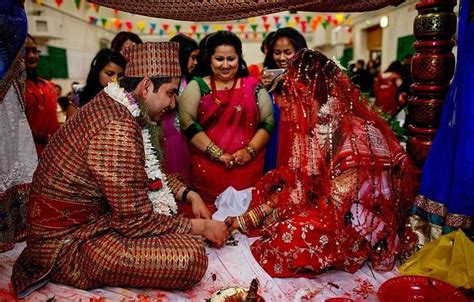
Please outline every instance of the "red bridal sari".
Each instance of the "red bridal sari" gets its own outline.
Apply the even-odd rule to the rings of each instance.
[[[202,96],[198,108],[196,120],[203,128],[208,137],[225,152],[231,154],[245,147],[256,133],[260,122],[260,115],[256,97],[258,81],[251,77],[240,78],[240,87],[234,90],[230,99],[219,104],[214,99],[207,84],[200,78],[195,79],[199,84]],[[215,212],[214,202],[217,196],[228,187],[232,186],[239,190],[254,186],[263,174],[263,168],[264,152],[259,152],[256,158],[243,166],[237,166],[227,169],[223,163],[213,161],[204,153],[193,148],[191,157],[192,177],[193,188],[198,192],[209,207]],[[221,90],[216,93],[219,100],[226,100],[229,91]]]
[[[404,227],[401,223],[412,202],[416,187],[414,166],[388,126],[370,107],[359,91],[345,74],[333,62],[317,51],[301,50],[291,62],[284,81],[279,136],[279,168],[266,174],[256,186],[249,210],[238,218],[240,228],[250,230],[258,228],[266,218],[266,226],[259,233],[263,236],[251,246],[252,253],[264,269],[273,277],[311,276],[328,268],[336,268],[350,272],[354,272],[370,259],[374,268],[380,270],[392,270],[397,254],[412,237],[405,235],[400,235]],[[268,212],[262,212],[262,203],[267,205],[274,210],[268,217]]]

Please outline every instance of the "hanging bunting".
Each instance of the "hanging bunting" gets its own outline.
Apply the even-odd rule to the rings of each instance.
[[[80,7],[82,0],[74,0],[75,4],[77,9],[80,9]]]
[[[205,24],[203,25],[202,25],[204,32],[207,33],[209,29],[209,25]]]
[[[318,27],[320,23],[321,22],[317,20],[319,19],[313,19],[312,24],[311,22],[311,27],[313,31],[317,31],[316,30]]]
[[[300,16],[296,15],[295,17],[294,15],[294,19],[297,25],[298,23],[299,25],[300,20]]]
[[[319,23],[320,22],[322,22],[323,18],[323,16],[319,15],[315,17],[314,20],[315,20]]]
[[[349,14],[345,21],[346,26],[347,25],[351,25],[352,23],[352,16],[353,15]]]
[[[111,22],[110,21],[106,19],[106,21],[104,27],[104,28],[109,29],[110,29],[111,25]]]
[[[170,24],[164,23],[163,22],[162,27],[166,33],[167,30],[168,32],[169,25]]]
[[[256,18],[255,17],[251,17],[249,18],[248,19],[249,23],[251,24],[256,23]]]
[[[189,32],[188,34],[187,32],[187,36],[191,38],[193,37],[194,33],[193,32]]]
[[[113,9],[113,11],[114,15],[118,15],[119,11],[117,9]]]
[[[258,35],[258,33],[256,32],[253,33],[253,38],[256,39],[257,39]]]
[[[217,24],[213,26],[214,30],[217,31],[221,31],[223,28],[223,26],[219,24]]]
[[[305,21],[301,21],[300,23],[301,29],[303,33],[306,33],[307,29],[307,22]]]
[[[280,17],[279,16],[275,16],[273,17],[275,24],[278,24],[279,22]]]
[[[168,33],[169,38],[170,37],[173,37],[178,33],[172,30],[171,29]]]
[[[259,24],[251,24],[251,29],[252,27],[253,32],[256,32],[258,25]]]
[[[105,27],[108,20],[105,18],[101,18],[102,26]]]
[[[327,15],[326,18],[327,21],[330,22],[332,21],[332,15]]]
[[[323,21],[322,24],[323,28],[326,29],[327,29],[328,25],[329,25],[329,21],[327,19]]]
[[[342,23],[344,20],[344,14],[340,13],[339,13],[335,15],[337,16],[336,17],[335,19],[337,20],[338,24]]]
[[[94,22],[95,17],[91,16],[89,16],[89,23],[91,24],[95,23]]]
[[[177,33],[179,33],[181,28],[181,25],[180,24],[176,24],[175,27]]]
[[[125,23],[125,25],[128,31],[131,31],[133,27],[133,25],[131,21],[130,20],[126,20]]]
[[[246,27],[246,24],[242,24],[244,23],[238,25],[238,26],[241,32],[245,32],[244,31]]]
[[[121,30],[122,26],[122,21],[119,19],[115,19],[114,21],[114,25],[117,30]]]
[[[265,30],[266,34],[269,30],[271,25],[269,23],[265,23],[264,25],[263,23],[263,26]]]
[[[226,26],[227,30],[231,32],[232,32],[233,27],[234,26],[230,24]]]
[[[92,9],[96,12],[98,12],[100,7],[99,5],[95,4],[91,4]]]
[[[268,33],[266,32],[262,32],[262,38],[265,39]]]
[[[284,16],[284,19],[286,23],[288,23],[291,17],[289,16]]]
[[[150,23],[150,28],[152,31],[152,32],[156,30],[156,25],[158,24],[154,23]],[[141,20],[140,22],[142,22]],[[138,28],[138,25],[137,26]]]
[[[164,30],[162,29],[159,30],[159,35],[162,36],[163,36],[164,32]]]
[[[281,23],[277,23],[276,26],[277,30],[281,28],[282,26],[282,24]]]
[[[55,0],[55,2],[58,8],[60,8],[63,2],[63,0]]]
[[[294,20],[290,20],[287,25],[290,27],[294,28],[295,26],[296,28],[296,22]]]
[[[306,18],[307,24],[310,24],[312,19],[313,19],[313,16],[309,15],[307,15]]]
[[[264,15],[265,16],[261,16],[261,17],[263,21],[263,23],[266,23],[268,18],[268,16]]]
[[[196,36],[199,41],[201,37],[201,33],[197,32],[199,33],[196,33]]]
[[[194,33],[195,33],[197,29],[197,25],[195,24],[194,24],[190,26],[193,34]]]
[[[339,23],[337,19],[333,19],[332,22],[332,23],[334,26],[338,26]]]
[[[138,21],[136,24],[137,29],[141,32],[143,32],[144,31],[146,27],[146,23],[143,21]],[[154,32],[154,27],[153,30]],[[156,27],[156,24],[155,25]]]
[[[245,33],[245,39],[248,39],[249,38],[249,34],[247,33]]]

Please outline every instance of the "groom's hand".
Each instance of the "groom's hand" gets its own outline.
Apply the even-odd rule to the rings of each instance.
[[[192,211],[195,218],[211,219],[211,215],[208,209],[202,199],[198,193],[194,191],[190,191],[187,196],[187,200],[191,203],[192,207]]]

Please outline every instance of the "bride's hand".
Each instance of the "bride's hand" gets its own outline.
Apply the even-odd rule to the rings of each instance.
[[[236,217],[232,217],[230,216],[226,218],[224,222],[231,233],[234,230],[239,228],[238,222]]]

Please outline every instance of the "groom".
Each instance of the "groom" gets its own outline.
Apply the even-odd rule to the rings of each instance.
[[[140,43],[125,50],[124,54],[128,62],[121,88],[115,83],[110,84],[87,105],[77,112],[52,138],[34,175],[27,214],[30,231],[26,247],[15,263],[12,276],[13,287],[21,299],[50,281],[85,289],[107,286],[136,287],[155,287],[169,289],[179,289],[189,287],[201,280],[207,268],[207,260],[203,243],[191,235],[200,235],[221,247],[229,234],[224,223],[211,220],[182,218],[170,215],[176,207],[174,197],[192,202],[196,216],[207,216],[203,202],[196,193],[187,189],[174,180],[164,176],[160,169],[160,152],[158,144],[154,142],[157,121],[162,112],[175,107],[180,71],[178,57],[178,43]]]

